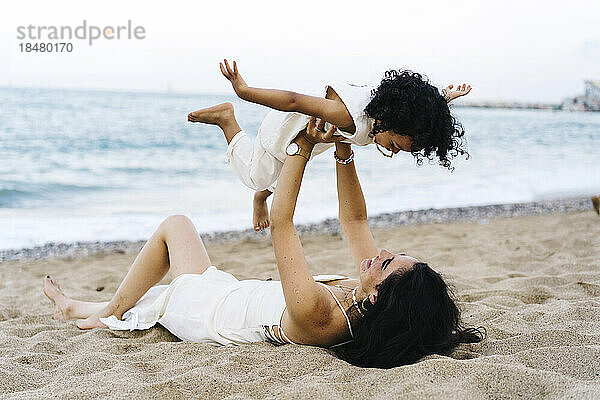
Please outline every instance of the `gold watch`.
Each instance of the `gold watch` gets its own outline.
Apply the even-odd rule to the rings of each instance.
[[[294,142],[292,142],[287,146],[286,150],[286,154],[289,156],[299,155],[303,157],[308,161],[310,158],[310,152],[309,152],[301,147],[301,146]]]

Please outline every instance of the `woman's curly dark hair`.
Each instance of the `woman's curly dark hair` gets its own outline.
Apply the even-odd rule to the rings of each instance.
[[[460,316],[460,312],[453,298],[453,294],[440,275],[424,263],[419,262],[406,272],[392,274],[377,286],[378,294],[376,303],[362,310],[364,317],[358,317],[354,305],[348,310],[353,319],[357,320],[354,324],[354,340],[331,350],[338,356],[356,366],[365,367],[390,368],[412,363],[429,354],[447,354],[460,343],[473,343],[482,341],[486,333],[483,328],[468,328],[463,326]]]
[[[366,115],[376,120],[371,135],[386,131],[392,131],[401,135],[406,135],[412,138],[411,152],[416,159],[418,165],[422,165],[423,157],[433,161],[435,154],[439,159],[439,164],[451,170],[451,159],[459,155],[468,155],[463,142],[464,131],[461,124],[451,114],[447,101],[435,86],[430,84],[427,78],[418,73],[407,70],[390,70],[384,73],[384,77],[378,87],[372,93],[372,97],[365,109]]]

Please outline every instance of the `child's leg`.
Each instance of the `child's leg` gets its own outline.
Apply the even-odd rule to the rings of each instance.
[[[270,224],[268,207],[266,202],[267,198],[273,193],[268,189],[261,191],[256,191],[254,195],[253,206],[253,226],[255,231],[260,231],[266,229]]]
[[[276,180],[281,170],[283,163],[267,152],[258,138],[253,143],[241,129],[236,120],[231,103],[224,103],[216,106],[196,111],[188,115],[188,120],[192,122],[201,122],[219,126],[222,130],[229,145],[227,152],[227,161],[231,163],[234,170],[244,185],[256,191],[261,191],[270,187]]]
[[[265,200],[273,193],[272,185],[276,180],[281,170],[283,163],[277,159],[264,149],[259,136],[253,143],[240,128],[235,118],[233,107],[230,103],[225,103],[210,108],[198,110],[188,115],[188,120],[192,122],[201,122],[218,125],[223,131],[228,144],[227,159],[244,185],[256,191],[253,203],[253,227],[255,231],[260,231],[265,229],[270,225],[268,208]]]

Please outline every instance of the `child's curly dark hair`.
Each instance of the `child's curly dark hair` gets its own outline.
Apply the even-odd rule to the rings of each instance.
[[[392,131],[398,134],[406,135],[412,138],[411,152],[416,159],[417,165],[422,165],[424,157],[432,161],[436,154],[439,159],[439,164],[451,170],[451,159],[459,155],[465,155],[469,157],[463,142],[464,131],[461,124],[451,114],[446,100],[436,87],[430,84],[427,78],[418,73],[407,70],[388,70],[377,89],[373,90],[371,99],[365,109],[366,114],[377,121],[374,125],[371,135],[386,131]]]

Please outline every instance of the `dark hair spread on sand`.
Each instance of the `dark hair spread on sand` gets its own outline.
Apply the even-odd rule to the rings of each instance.
[[[353,341],[334,350],[338,356],[356,366],[365,367],[390,368],[413,363],[430,354],[449,354],[458,344],[480,342],[485,336],[483,328],[468,328],[463,326],[460,319],[460,312],[453,298],[453,294],[440,275],[426,264],[419,262],[406,272],[392,274],[377,286],[378,298],[374,305],[368,303],[367,308],[362,310],[364,317],[358,319]]]
[[[468,155],[463,142],[464,131],[461,124],[452,115],[446,100],[436,87],[430,84],[427,78],[418,73],[407,70],[388,70],[377,89],[373,90],[372,97],[365,109],[367,115],[377,121],[373,128],[371,134],[387,131],[392,131],[401,135],[406,135],[412,138],[411,152],[416,159],[419,166],[423,163],[422,157],[432,160],[437,156],[440,165],[452,170],[451,159],[459,155]]]

